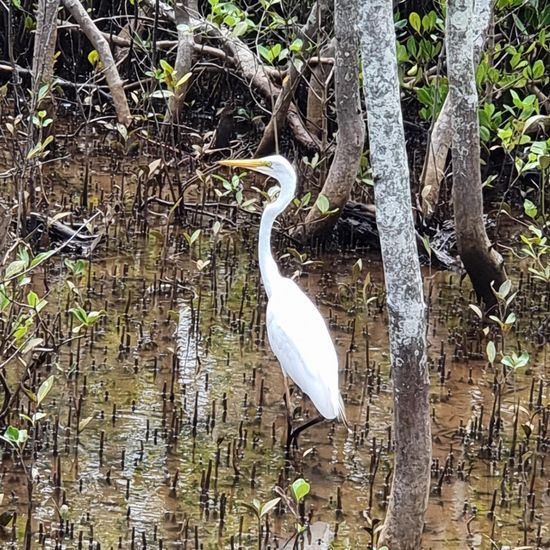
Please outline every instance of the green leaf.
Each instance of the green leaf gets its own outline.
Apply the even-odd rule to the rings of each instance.
[[[10,425],[5,431],[3,436],[0,436],[0,438],[11,444],[12,446],[16,446],[21,448],[28,439],[28,432],[24,429],[20,430],[15,427]]]
[[[277,59],[278,58],[280,54],[282,49],[282,45],[280,43],[276,43],[271,49],[272,57],[273,59]]]
[[[6,279],[10,279],[16,275],[22,272],[25,268],[25,261],[21,260],[16,260],[12,262],[11,262],[8,266],[5,273],[5,277]]]
[[[31,339],[27,341],[21,350],[21,354],[25,354],[31,351],[36,347],[42,344],[44,339],[40,338],[31,338]]]
[[[192,245],[199,237],[201,233],[201,231],[202,230],[198,229],[194,231],[190,237],[189,242],[190,245]]]
[[[507,317],[505,321],[506,326],[507,325],[511,325],[514,324],[517,318],[516,317],[515,313],[511,312]]]
[[[428,235],[423,235],[421,238],[423,245],[427,253],[429,258],[431,259],[432,253],[431,245],[429,239]]]
[[[511,283],[510,279],[506,279],[500,286],[497,292],[498,296],[504,299],[509,293],[512,287],[512,283]]]
[[[88,322],[88,317],[85,310],[82,307],[78,306],[77,307],[69,309],[69,311],[80,323],[85,324]]]
[[[537,218],[537,208],[533,202],[526,198],[523,205],[526,215],[533,219]]]
[[[318,199],[317,197],[316,205],[320,212],[323,214],[327,213],[329,210],[330,206],[328,198],[324,195],[323,194],[319,194]]]
[[[4,435],[4,438],[8,441],[13,442],[17,442],[19,438],[19,429],[11,425],[6,428]]]
[[[174,93],[170,90],[156,90],[149,95],[149,97],[157,99],[167,99],[174,96]]]
[[[37,405],[39,406],[42,402],[47,396],[51,390],[55,379],[55,375],[51,375],[42,383],[38,390],[37,395]]]
[[[32,260],[29,267],[33,268],[39,265],[46,260],[52,256],[55,252],[56,251],[51,250],[49,251],[43,252],[36,255]]]
[[[29,15],[26,15],[24,19],[24,26],[25,30],[33,30],[35,27],[34,19]]]
[[[544,61],[543,63],[542,59],[537,59],[533,65],[532,69],[532,73],[533,79],[537,79],[541,78],[544,74],[545,70]]]
[[[28,421],[28,422],[32,424],[34,423],[32,418],[25,414],[21,413],[19,414],[20,418],[21,418]]]
[[[478,306],[473,304],[469,304],[469,308],[473,310],[480,319],[484,318],[483,317],[483,314],[481,310]]]
[[[175,87],[177,89],[184,84],[191,78],[192,74],[192,72],[188,72],[179,79],[176,84]]]
[[[38,97],[38,102],[40,103],[46,97],[49,92],[49,84],[44,84],[39,88]]]
[[[86,326],[90,326],[94,324],[97,320],[104,316],[105,312],[102,310],[100,311],[90,311],[87,315]]]
[[[30,291],[27,296],[27,302],[30,307],[34,308],[38,304],[40,300],[38,296],[34,291]]]
[[[485,126],[481,125],[483,126],[480,126],[480,134],[481,140],[485,143],[489,142],[490,140],[490,133],[489,129]]]
[[[174,71],[174,69],[166,60],[162,59],[158,62],[166,75],[172,75]]]
[[[486,350],[488,360],[491,364],[495,362],[496,356],[496,349],[495,345],[493,341],[489,341],[487,345]]]
[[[296,502],[300,502],[309,494],[310,490],[310,484],[301,477],[293,482],[291,488]]]
[[[409,21],[411,25],[416,32],[420,34],[421,26],[421,19],[418,13],[414,12],[411,12],[409,16]]]
[[[233,29],[232,34],[236,37],[240,37],[244,35],[248,32],[249,24],[245,21],[239,21],[235,26]]]
[[[32,423],[34,424],[47,416],[47,414],[39,411],[39,412],[34,413],[32,419]]]
[[[95,49],[91,51],[90,52],[87,57],[90,64],[95,67],[100,59],[99,54]]]
[[[298,53],[302,50],[303,46],[303,40],[299,38],[296,38],[290,45],[289,47],[290,51],[294,53]]]
[[[278,504],[281,499],[282,498],[278,497],[267,502],[261,507],[260,516],[261,517],[265,516],[266,515]]]
[[[261,57],[262,57],[267,61],[270,63],[273,61],[271,50],[266,47],[262,45],[258,45],[258,51]]]

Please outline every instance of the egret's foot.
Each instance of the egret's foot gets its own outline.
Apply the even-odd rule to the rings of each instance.
[[[325,420],[326,419],[320,415],[307,421],[293,429],[289,418],[288,423],[287,441],[286,448],[289,452],[291,448],[296,449],[298,448],[298,436],[305,430]]]

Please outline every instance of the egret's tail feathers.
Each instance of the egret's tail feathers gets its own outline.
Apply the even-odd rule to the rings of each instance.
[[[338,418],[344,425],[349,432],[350,430],[350,426],[347,419],[345,411],[345,407],[341,394],[339,395],[338,412]]]

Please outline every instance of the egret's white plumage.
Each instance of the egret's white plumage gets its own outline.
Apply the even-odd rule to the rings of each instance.
[[[266,316],[268,337],[273,351],[280,363],[283,370],[311,399],[321,415],[328,419],[340,418],[345,421],[345,412],[338,385],[338,361],[336,352],[324,319],[310,299],[302,291],[295,282],[281,275],[271,252],[271,232],[275,218],[286,209],[294,197],[296,188],[296,175],[290,163],[278,154],[260,159],[221,161],[224,165],[251,169],[277,179],[281,187],[279,195],[275,201],[267,205],[261,219],[258,250],[261,275],[268,297],[268,303]]]

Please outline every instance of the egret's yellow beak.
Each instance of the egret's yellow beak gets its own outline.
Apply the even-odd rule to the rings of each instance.
[[[264,167],[268,168],[271,167],[271,163],[263,159],[238,159],[234,160],[222,160],[217,163],[224,166],[232,167],[245,168],[253,170]]]

